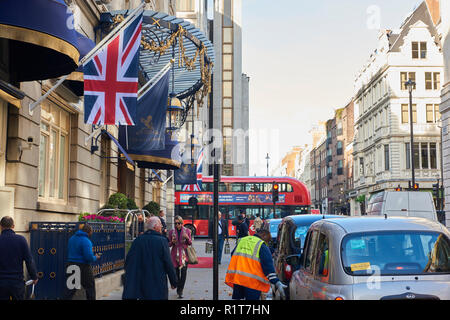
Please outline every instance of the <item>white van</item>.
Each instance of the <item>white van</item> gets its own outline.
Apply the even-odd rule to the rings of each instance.
[[[433,221],[438,221],[436,210],[432,195],[430,192],[411,191],[383,191],[372,196],[369,201],[367,215],[377,215],[398,216],[405,216],[426,218]]]

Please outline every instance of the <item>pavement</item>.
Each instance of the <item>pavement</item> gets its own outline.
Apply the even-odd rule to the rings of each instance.
[[[213,300],[213,268],[194,268],[188,267],[187,276],[182,300]],[[222,262],[219,266],[219,287],[218,292],[219,300],[231,300],[232,289],[224,283],[227,268],[231,258],[230,254],[223,253],[222,258]],[[205,253],[205,247],[206,239],[194,239],[193,244],[198,257],[213,257],[213,253]],[[99,300],[121,300],[123,287],[120,288],[102,296]],[[168,285],[169,289],[169,300],[179,300],[175,290],[170,289],[170,285]],[[235,239],[229,239],[231,251],[235,246]]]

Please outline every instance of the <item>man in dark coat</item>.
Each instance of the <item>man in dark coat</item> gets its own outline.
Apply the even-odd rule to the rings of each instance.
[[[1,219],[0,224],[1,235],[0,236],[0,300],[23,300],[25,291],[23,264],[25,262],[29,275],[35,285],[38,281],[35,264],[31,255],[30,249],[26,240],[23,236],[17,234],[13,231],[14,227],[14,221],[10,216],[6,216]]]
[[[220,210],[218,213],[218,263],[221,264],[222,254],[225,240],[228,240],[229,236],[228,229],[228,221],[222,217]],[[209,222],[208,230],[208,234],[209,238],[213,239],[213,221],[212,218]]]
[[[172,263],[167,239],[161,234],[162,226],[160,219],[157,217],[150,217],[146,223],[147,230],[145,233],[134,240],[126,258],[125,265],[124,287],[122,299],[157,300],[168,300],[168,295],[167,276],[173,290],[176,288],[177,283],[175,270]]]

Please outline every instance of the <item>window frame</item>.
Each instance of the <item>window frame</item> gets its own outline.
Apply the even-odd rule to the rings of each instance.
[[[57,203],[60,204],[68,204],[69,186],[70,147],[70,134],[71,120],[70,113],[59,106],[51,102],[45,102],[42,106],[41,110],[40,127],[40,140],[43,136],[47,138],[47,143],[45,153],[45,164],[43,169],[41,166],[41,159],[39,154],[38,179],[38,201]],[[65,142],[63,154],[64,158],[63,169],[63,180],[61,183],[61,137],[65,137]],[[44,182],[42,196],[40,186],[41,169],[45,170],[43,178]],[[50,149],[52,144],[55,149],[54,154],[55,158],[51,161],[51,156]],[[64,129],[61,120],[63,113],[65,117],[67,129]],[[55,123],[53,117],[54,112],[58,114],[58,123]],[[54,169],[50,171],[51,162],[54,162]],[[54,181],[50,181],[52,173],[54,174]],[[52,138],[52,133],[56,133],[56,139]],[[50,187],[53,183],[53,197]],[[62,197],[60,197],[60,189],[62,186]],[[41,142],[38,150],[41,152]],[[48,128],[43,128],[44,124]]]
[[[400,85],[401,83],[400,89],[403,91],[407,91],[408,89],[406,85],[406,82],[410,79],[415,83],[413,87],[413,90],[416,90],[417,85],[416,80],[416,72],[400,72]],[[406,78],[404,79],[403,80],[403,75],[406,75]]]
[[[303,267],[305,271],[306,272],[310,274],[314,274],[314,270],[315,266],[314,266],[316,250],[319,231],[319,230],[314,229],[309,231],[308,230],[307,240],[306,238],[305,245],[304,256]],[[306,265],[307,260],[309,260],[310,265]],[[308,256],[311,251],[311,256],[309,259]]]
[[[316,252],[314,270],[314,278],[319,281],[322,282],[328,283],[329,279],[329,273],[328,271],[328,275],[324,275],[320,273],[319,274],[320,269],[322,252],[321,243],[326,242],[328,249],[328,270],[330,266],[330,243],[329,238],[325,233],[321,232],[319,232],[319,234],[318,238],[316,242]]]
[[[420,60],[427,59],[427,42],[425,41],[413,41],[411,45],[411,50],[412,56],[411,54],[412,59],[418,59]],[[416,45],[416,50],[415,48]]]
[[[384,147],[384,171],[389,171],[390,169],[390,155],[389,144],[385,144]]]
[[[404,124],[409,124],[410,117],[409,116],[409,104],[401,104],[401,123]],[[412,104],[412,110],[413,120],[413,124],[416,124],[417,122],[417,104]],[[406,113],[406,121],[405,123],[404,115]],[[403,108],[406,107],[405,109]]]

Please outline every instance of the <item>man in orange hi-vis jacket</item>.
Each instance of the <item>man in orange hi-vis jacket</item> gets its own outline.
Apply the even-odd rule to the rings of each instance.
[[[233,292],[232,299],[260,300],[261,292],[268,292],[271,284],[275,286],[276,290],[280,293],[281,298],[286,299],[284,290],[288,287],[280,281],[276,275],[270,250],[266,244],[271,238],[270,232],[266,230],[261,230],[253,236],[248,236],[241,239],[232,254],[232,257],[226,274],[225,283],[233,288]]]

